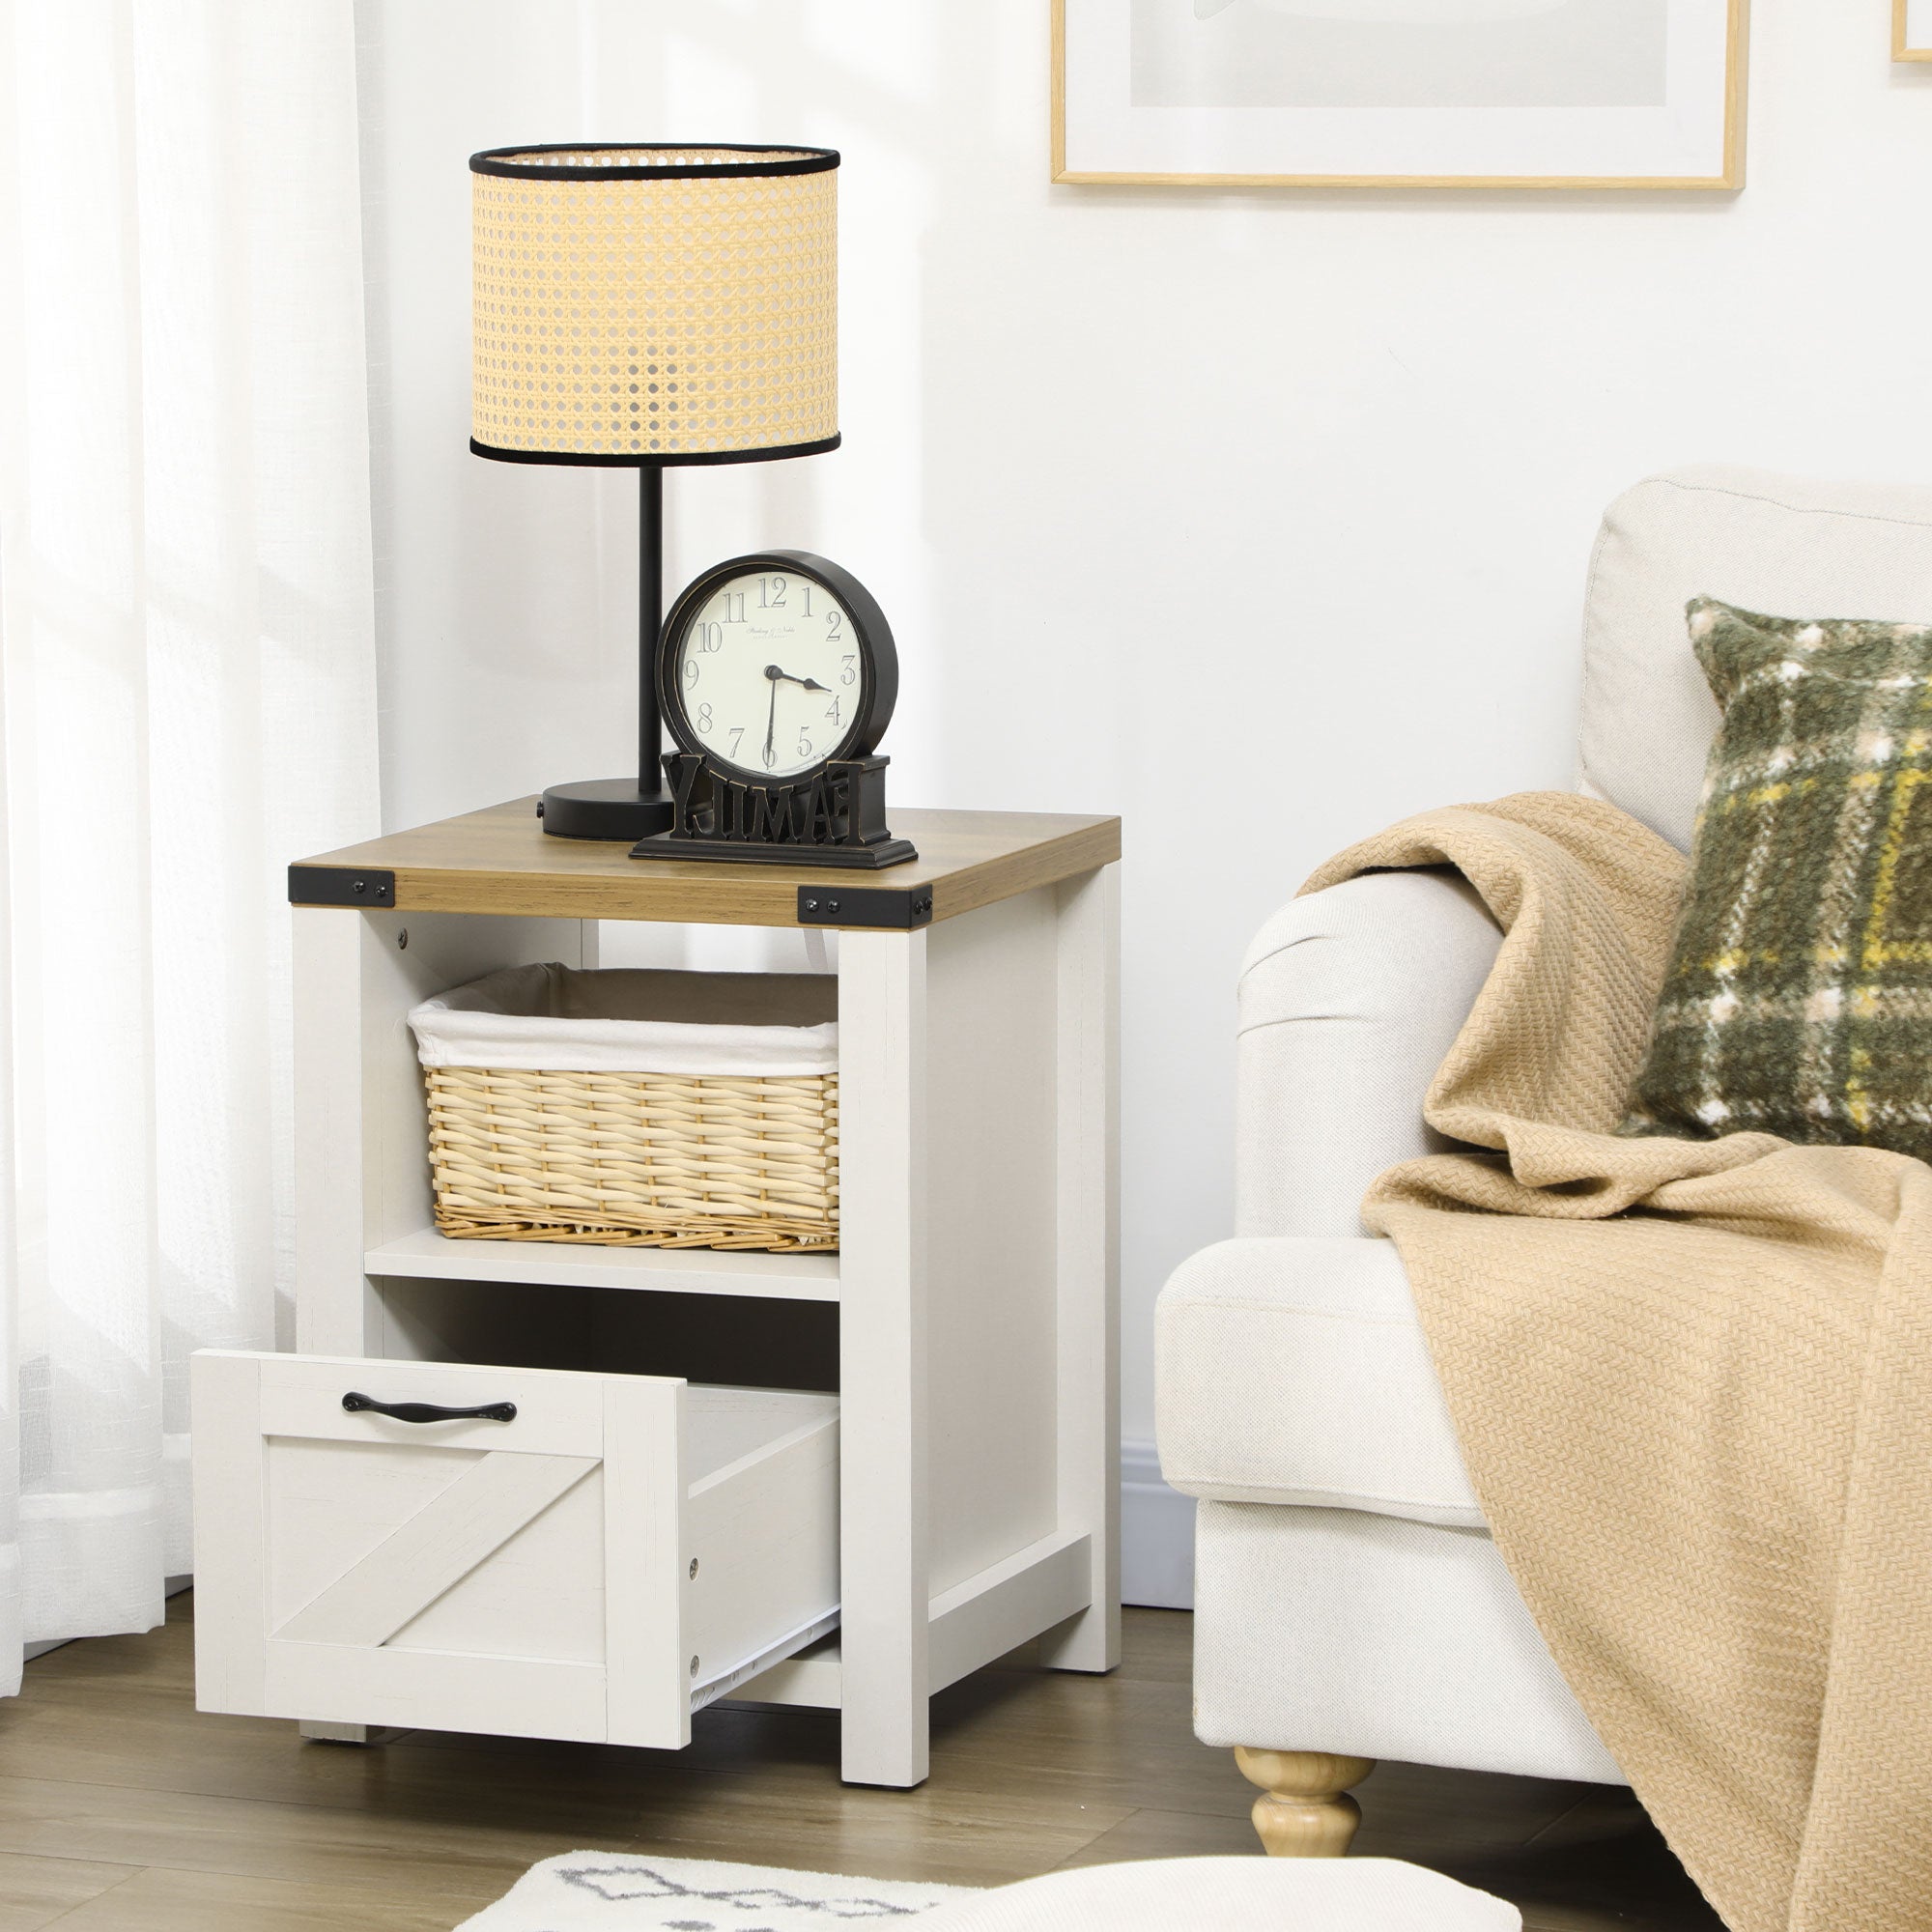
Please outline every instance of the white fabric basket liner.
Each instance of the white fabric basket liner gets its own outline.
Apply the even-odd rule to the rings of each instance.
[[[832,976],[696,973],[637,970],[582,972],[551,963],[506,968],[419,1004],[408,1014],[423,1066],[516,1070],[655,1073],[686,1077],[770,1078],[825,1075],[838,1071],[838,1030],[836,1013],[837,982]]]

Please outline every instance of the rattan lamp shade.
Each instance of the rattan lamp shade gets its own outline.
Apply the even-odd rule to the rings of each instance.
[[[473,450],[507,461],[645,466],[752,461],[813,453],[837,447],[837,153],[808,148],[578,146],[503,149],[473,156]]]

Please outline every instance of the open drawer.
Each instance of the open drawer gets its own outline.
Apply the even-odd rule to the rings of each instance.
[[[691,1713],[831,1630],[838,1621],[838,1400],[830,1396],[691,1385],[675,1378],[211,1350],[193,1357],[197,1704],[204,1711],[665,1747],[688,1743]],[[425,1407],[489,1412],[424,1419]]]

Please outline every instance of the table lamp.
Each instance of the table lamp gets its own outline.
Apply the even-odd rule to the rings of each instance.
[[[660,775],[660,721],[653,663],[663,612],[662,512],[665,467],[769,461],[837,448],[837,152],[819,149],[725,145],[583,144],[497,149],[473,155],[473,453],[505,462],[636,468],[640,473],[638,776],[563,783],[543,791],[543,829],[557,836],[629,841],[665,830],[673,813]]]

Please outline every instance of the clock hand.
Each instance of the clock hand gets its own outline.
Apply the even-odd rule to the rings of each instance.
[[[822,693],[827,692],[829,688],[809,677],[802,678],[774,667],[767,669],[767,675],[797,683],[805,690]]]
[[[771,685],[771,695],[768,718],[768,730],[764,748],[767,770],[775,757],[775,734],[777,684],[783,675],[776,665],[767,665],[765,674]]]

